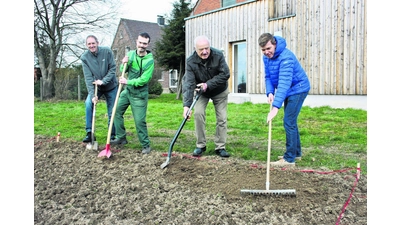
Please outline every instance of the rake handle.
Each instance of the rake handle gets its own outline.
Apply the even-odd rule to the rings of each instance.
[[[95,124],[95,119],[96,111],[96,107],[97,101],[96,104],[95,102],[93,106],[92,117],[92,124],[91,141],[92,145],[94,145],[94,140]],[[98,88],[97,83],[95,83],[95,87],[93,88],[95,88],[94,97],[97,97]]]
[[[268,146],[267,161],[267,165],[266,182],[266,188],[267,192],[269,190],[269,186],[270,170],[270,157],[271,147],[272,125],[272,118],[268,123]],[[272,101],[270,104],[270,113],[272,110]],[[268,116],[267,117],[268,119]]]

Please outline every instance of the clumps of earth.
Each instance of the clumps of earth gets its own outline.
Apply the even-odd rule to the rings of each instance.
[[[88,150],[82,143],[64,139],[58,142],[53,138],[35,135],[34,142],[34,224],[130,224],[177,224],[181,225],[198,224],[244,224],[294,224],[298,225],[345,224],[362,225],[367,224],[367,176],[362,174],[357,180],[357,168],[350,168],[339,171],[332,171],[322,168],[270,168],[270,190],[295,190],[295,195],[243,194],[241,190],[266,190],[266,161],[249,161],[233,157],[227,158],[212,156],[193,157],[179,152],[174,152],[167,167],[161,170],[160,165],[166,161],[167,152],[153,151],[147,155],[142,154],[140,149],[112,149],[112,157],[99,159],[98,154],[105,146],[99,146],[99,151]]]

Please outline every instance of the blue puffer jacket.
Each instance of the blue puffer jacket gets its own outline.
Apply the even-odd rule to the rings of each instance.
[[[263,59],[265,70],[265,77],[266,93],[267,97],[271,92],[274,96],[273,107],[281,108],[284,101],[287,97],[293,95],[310,91],[310,83],[308,78],[304,70],[300,64],[297,58],[293,52],[286,48],[286,43],[285,39],[279,36],[274,36],[277,42],[274,56],[271,59],[263,55]]]

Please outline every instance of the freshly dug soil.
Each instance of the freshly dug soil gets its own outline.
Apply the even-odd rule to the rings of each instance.
[[[298,225],[325,224],[367,224],[367,176],[362,174],[357,181],[356,168],[347,168],[340,171],[332,171],[322,168],[271,168],[269,191],[284,190],[284,194],[294,189],[295,195],[282,195],[268,194],[252,195],[253,191],[266,191],[266,162],[258,161],[248,161],[232,157],[228,158],[207,155],[199,158],[175,152],[171,158],[169,165],[162,170],[159,166],[167,160],[166,153],[153,150],[149,155],[143,155],[139,149],[132,150],[112,148],[112,156],[108,158],[97,158],[98,153],[106,147],[99,145],[99,151],[87,150],[84,144],[67,140],[56,141],[56,139],[35,135],[34,148],[34,224],[125,224],[129,225],[142,224],[175,224],[179,225],[200,224],[294,224]],[[251,193],[242,193],[248,189]]]

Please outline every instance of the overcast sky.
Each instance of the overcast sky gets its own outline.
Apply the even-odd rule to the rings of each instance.
[[[122,18],[142,21],[151,22],[157,22],[157,15],[165,16],[170,14],[173,8],[173,3],[179,0],[120,0],[124,7],[121,7],[120,16],[118,17]],[[197,1],[196,0],[192,0],[193,4]]]
[[[179,0],[120,0],[121,3],[121,7],[119,7],[116,24],[118,24],[121,18],[141,21],[157,23],[157,14],[165,17],[170,15],[172,11],[173,7],[173,3]],[[94,33],[99,37],[100,45],[111,46],[114,36],[110,35],[105,36],[100,33],[98,34]],[[193,5],[197,0],[191,0]],[[81,36],[86,37],[87,33]]]

